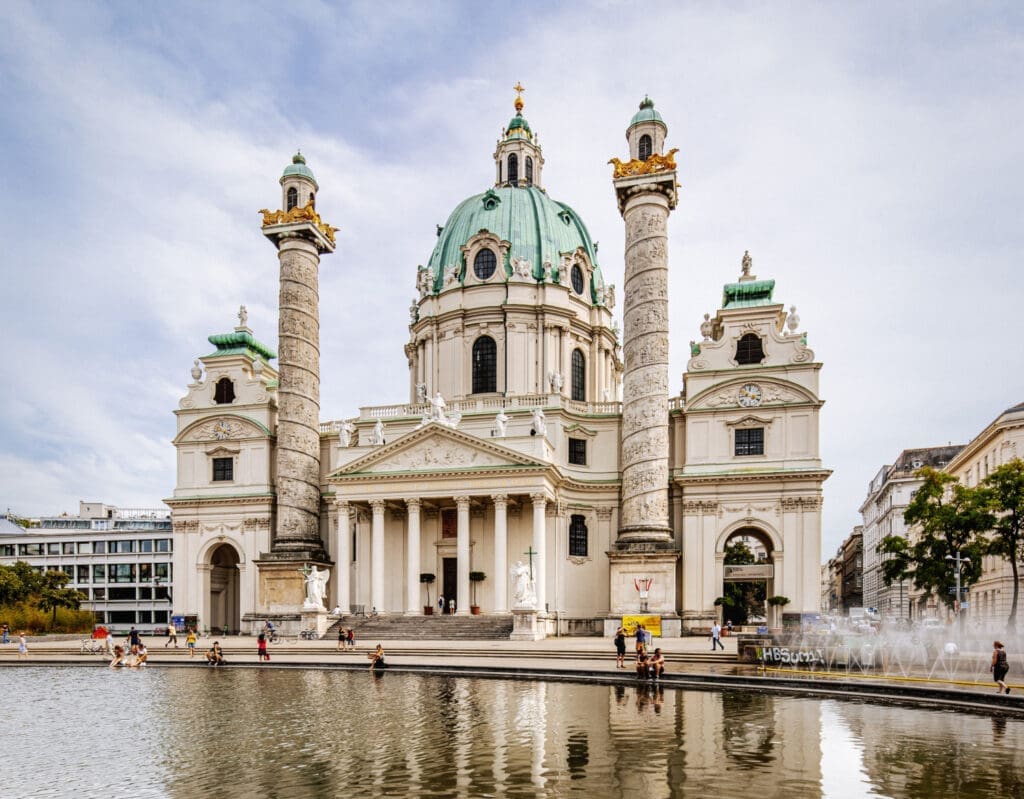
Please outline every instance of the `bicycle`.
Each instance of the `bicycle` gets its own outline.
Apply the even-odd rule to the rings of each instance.
[[[300,631],[299,636],[299,640],[319,640],[320,636],[315,629],[309,629]]]
[[[81,654],[92,654],[103,655],[107,654],[106,639],[94,639],[90,638],[81,640]]]

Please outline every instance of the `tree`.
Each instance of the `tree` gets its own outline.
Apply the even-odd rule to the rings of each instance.
[[[996,555],[1009,561],[1011,568],[1013,592],[1007,628],[1010,633],[1015,633],[1019,591],[1018,563],[1024,559],[1024,480],[1024,461],[1018,458],[997,468],[982,481],[981,487],[988,509],[992,515],[991,537],[988,544],[987,554]]]
[[[992,526],[992,520],[983,491],[962,486],[955,476],[925,466],[915,474],[923,480],[904,514],[904,521],[919,531],[912,542],[900,536],[886,536],[878,547],[878,551],[892,556],[881,565],[886,585],[904,577],[912,578],[916,588],[935,594],[948,605],[952,606],[957,597],[947,591],[956,582],[956,564],[946,556],[954,557],[958,553],[971,561],[961,564],[961,585],[970,586],[980,579],[982,568],[981,559],[987,549],[987,543],[980,533]]]
[[[730,612],[723,614],[737,624],[745,624],[750,616],[761,613],[764,609],[767,585],[763,582],[727,582],[724,587],[724,594],[720,604]],[[740,565],[757,563],[757,558],[747,544],[741,538],[725,545],[724,565]]]
[[[66,587],[66,583],[70,580],[70,576],[62,571],[48,571],[43,577],[41,586],[35,605],[44,612],[52,611],[52,622],[56,623],[56,613],[59,608],[78,610],[81,604],[86,598],[80,591]]]
[[[18,561],[9,566],[0,565],[0,605],[10,605],[25,601],[32,595],[38,593],[41,586],[42,577],[28,564],[23,561]]]

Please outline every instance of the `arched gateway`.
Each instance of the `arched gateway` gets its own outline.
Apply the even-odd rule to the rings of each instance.
[[[209,558],[209,583],[208,594],[209,610],[207,618],[211,631],[217,632],[226,629],[233,633],[240,629],[241,616],[240,607],[240,585],[239,564],[241,560],[239,553],[231,544],[224,543],[217,546],[211,550]]]

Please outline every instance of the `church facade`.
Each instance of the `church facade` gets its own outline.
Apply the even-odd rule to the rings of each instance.
[[[175,614],[197,614],[204,626],[248,630],[267,617],[297,623],[305,567],[328,567],[327,606],[383,614],[424,614],[441,595],[456,613],[510,614],[517,599],[509,573],[518,562],[529,569],[541,634],[595,634],[614,629],[624,614],[659,615],[664,636],[706,629],[718,615],[725,580],[765,580],[768,596],[786,596],[789,614],[818,611],[822,483],[828,476],[818,452],[818,364],[795,312],[774,301],[774,281],[755,278],[747,254],[738,281],[725,285],[718,313],[706,314],[680,386],[672,393],[668,367],[669,331],[667,219],[678,199],[674,150],[664,151],[667,126],[646,97],[627,129],[629,161],[613,160],[613,189],[626,228],[625,281],[621,292],[605,281],[590,233],[572,207],[549,196],[543,180],[544,157],[516,96],[516,112],[496,144],[494,185],[457,206],[439,233],[429,260],[417,269],[404,352],[409,368],[408,396],[398,403],[362,406],[357,417],[330,421],[319,412],[318,259],[334,250],[333,230],[314,210],[319,185],[300,154],[281,176],[282,211],[264,211],[263,232],[277,248],[281,273],[279,355],[255,339],[242,310],[234,331],[209,337],[216,350],[196,361],[187,393],[176,410],[178,475],[173,497]],[[738,537],[757,541],[762,562],[740,568],[724,564],[726,543]],[[623,330],[613,318],[621,294]]]

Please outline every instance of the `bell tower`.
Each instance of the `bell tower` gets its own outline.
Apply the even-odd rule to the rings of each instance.
[[[676,613],[676,565],[679,556],[669,521],[669,493],[668,250],[667,221],[677,201],[675,150],[662,154],[667,127],[647,96],[625,131],[631,159],[624,163],[615,158],[613,180],[618,207],[625,223],[624,344],[623,404],[621,430],[621,500],[620,525],[611,559],[610,594],[613,614],[638,610],[636,585],[647,585],[646,611],[675,619],[671,624],[679,625]]]
[[[541,176],[544,161],[539,143],[528,122],[522,115],[524,104],[521,93],[526,90],[518,82],[514,88],[517,94],[514,104],[516,113],[502,133],[502,137],[498,141],[494,155],[496,167],[496,186],[526,187],[535,186],[539,189],[543,187]]]

